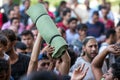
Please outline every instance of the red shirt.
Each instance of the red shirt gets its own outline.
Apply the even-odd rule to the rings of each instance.
[[[60,27],[64,29],[66,31],[68,28],[68,26],[66,26],[62,23],[64,22],[61,22],[57,23],[57,25],[58,29]]]
[[[114,22],[113,21],[109,19],[105,22],[104,21],[101,17],[99,20],[99,21],[103,23],[104,23],[105,27],[107,30],[113,28],[114,28]]]

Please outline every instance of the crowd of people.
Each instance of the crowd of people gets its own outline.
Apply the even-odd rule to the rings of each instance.
[[[77,0],[70,0],[70,2],[65,1],[61,0],[60,5],[56,8],[55,12],[50,11],[49,8],[49,2],[44,0],[38,0],[38,3],[43,5],[46,9],[50,17],[56,25],[56,26],[62,37],[67,43],[68,47],[66,51],[64,51],[62,56],[58,58],[54,59],[52,55],[55,50],[54,46],[52,46],[45,41],[40,34],[35,24],[26,12],[27,10],[31,5],[31,1],[29,0],[24,0],[22,1],[22,5],[18,4],[15,4],[13,0],[8,0],[8,3],[4,4],[0,8],[0,80],[120,80],[120,21],[119,21],[116,26],[115,23],[113,13],[111,10],[111,2],[107,2],[106,0],[102,0],[102,2],[98,7],[92,8],[90,6],[90,0],[84,0],[84,4],[80,4]],[[4,12],[1,11],[4,9]],[[45,26],[41,26],[39,27],[43,27]]]

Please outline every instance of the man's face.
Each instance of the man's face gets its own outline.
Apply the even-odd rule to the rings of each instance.
[[[75,30],[77,26],[77,22],[78,21],[74,20],[69,23],[69,27],[74,30]]]
[[[20,21],[18,19],[14,19],[12,23],[12,26],[19,27]]]
[[[89,59],[93,59],[98,53],[98,45],[96,40],[94,39],[90,39],[84,47],[83,49],[85,53],[85,54]]]
[[[64,17],[65,20],[68,21],[70,19],[71,15],[72,14],[68,12]]]
[[[86,36],[87,34],[87,29],[80,29],[78,32],[80,36]]]
[[[27,48],[32,48],[33,46],[34,41],[33,37],[29,34],[28,35],[24,35],[21,37],[22,41],[22,42],[26,44]]]
[[[36,40],[38,34],[38,30],[33,30],[30,32],[32,32],[34,36],[34,40]]]
[[[105,72],[104,76],[103,74],[104,80],[115,80],[113,79],[112,68],[110,68],[106,74]]]
[[[99,20],[99,16],[95,14],[93,16],[93,20],[94,22],[98,22]]]
[[[45,60],[41,60],[38,62],[38,66],[37,71],[44,70],[48,70],[48,68],[50,64],[50,60],[44,59]]]

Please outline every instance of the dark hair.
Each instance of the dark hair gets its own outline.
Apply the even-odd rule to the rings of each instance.
[[[10,14],[11,13],[9,12],[14,11],[14,9],[10,9],[8,12],[9,16]]]
[[[17,6],[19,7],[19,4],[14,4],[14,7]]]
[[[45,4],[49,5],[49,2],[48,1],[44,1],[44,5]]]
[[[63,5],[66,4],[66,1],[61,1],[60,4],[61,7]]]
[[[68,24],[75,20],[76,21],[78,21],[78,19],[73,17],[68,20]]]
[[[89,40],[94,39],[96,40],[95,37],[91,36],[89,36],[85,38],[82,43],[83,43],[84,47],[88,42]]]
[[[10,19],[10,23],[12,24],[14,20],[19,20],[19,18],[15,17],[14,17]]]
[[[120,63],[116,63],[118,62],[114,63],[111,65],[113,77],[115,78],[119,78],[117,79],[120,80]]]
[[[49,59],[47,55],[45,54],[47,53],[41,53],[40,55],[39,53],[38,60],[38,61],[41,60],[45,59]]]
[[[31,30],[37,30],[37,27],[32,27]]]
[[[0,72],[3,71],[5,71],[7,74],[9,67],[9,65],[7,60],[3,59],[0,58]]]
[[[58,76],[53,72],[51,71],[46,71],[42,70],[43,71],[37,71],[32,73],[26,77],[22,79],[19,80],[62,80],[58,78],[60,77]]]
[[[120,26],[120,20],[117,24],[117,28],[118,27]]]
[[[0,34],[1,34],[5,35],[8,39],[8,40],[12,42],[16,40],[17,38],[15,34],[12,30],[6,29],[1,31],[0,30]]]
[[[66,16],[68,12],[69,14],[71,11],[68,7],[67,9],[63,11],[63,16]]]
[[[88,29],[87,25],[85,24],[79,24],[78,26],[77,24],[77,28],[78,32],[80,30]]]
[[[0,44],[5,45],[3,46],[7,46],[7,37],[1,34],[0,35]]]
[[[34,40],[34,36],[33,33],[29,30],[25,30],[21,33],[21,37],[24,36],[31,35],[31,36]]]
[[[111,34],[112,35],[115,35],[116,33],[117,32],[113,29],[108,29],[110,30],[107,30],[106,34],[106,38],[109,38]]]
[[[99,15],[98,11],[94,11],[92,15],[92,16],[96,15],[99,16]]]
[[[17,49],[26,50],[27,48],[27,47],[23,42],[19,41],[17,41],[15,45],[15,51]]]

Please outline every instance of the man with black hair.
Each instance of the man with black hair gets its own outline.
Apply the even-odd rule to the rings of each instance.
[[[34,41],[34,37],[33,33],[29,30],[24,30],[21,34],[21,42],[25,43],[27,47],[26,51],[29,56],[30,56],[33,48]]]
[[[29,62],[30,58],[30,57],[27,56],[22,54],[17,54],[14,49],[14,48],[16,41],[16,37],[15,33],[11,30],[5,29],[6,30],[2,30],[0,33],[1,34],[5,35],[8,39],[8,45],[7,46],[8,48],[6,53],[8,54],[10,58],[11,70],[11,76],[16,80],[17,80],[22,76],[25,74],[26,74]]]
[[[99,46],[100,46],[101,42],[103,42],[105,40],[105,36],[104,35],[105,29],[104,24],[99,21],[99,15],[98,11],[94,11],[92,17],[92,19],[88,22],[86,24],[88,27],[87,35],[90,36],[94,36],[95,37],[97,41]]]
[[[18,55],[20,53],[27,54],[26,51],[27,47],[23,42],[19,41],[17,41],[15,45],[15,50]]]
[[[68,7],[67,9],[63,11],[62,16],[62,21],[58,23],[57,22],[57,27],[62,27],[65,31],[69,28],[68,25],[68,20],[70,19],[71,15],[71,11]]]
[[[79,35],[78,39],[75,39],[72,41],[73,49],[77,55],[77,56],[81,56],[80,55],[82,51],[82,42],[85,38],[87,35],[87,25],[85,24],[80,24],[77,26],[77,30]]]
[[[79,35],[78,34],[76,29],[77,27],[77,20],[78,22],[77,18],[73,18],[75,17],[71,18],[68,20],[68,23],[69,29],[66,30],[66,38],[68,45],[71,45],[73,40],[78,38]]]
[[[73,72],[77,67],[78,67],[85,63],[85,65],[84,69],[87,69],[89,66],[89,69],[86,75],[83,80],[95,80],[94,75],[93,77],[93,73],[91,69],[91,63],[96,56],[97,56],[98,52],[98,44],[95,38],[91,36],[86,37],[83,41],[83,49],[82,47],[83,52],[81,56],[77,58],[76,62],[75,63],[71,68],[70,71],[70,76],[72,71]],[[104,72],[105,71],[107,70],[105,64],[103,67]]]

